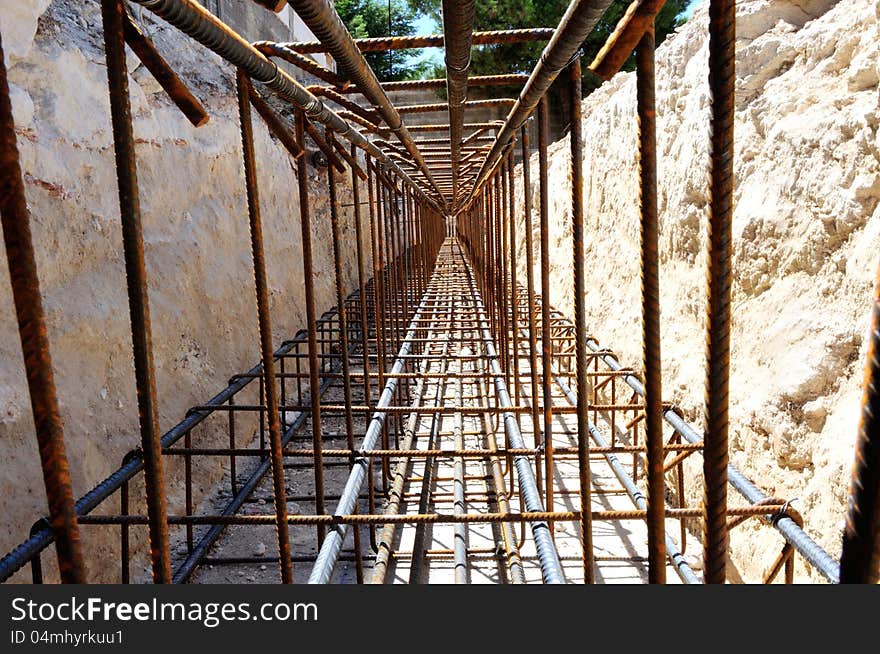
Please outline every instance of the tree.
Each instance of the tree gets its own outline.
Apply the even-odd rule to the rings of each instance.
[[[482,0],[475,4],[475,31],[512,29],[556,26],[567,8],[570,0]],[[544,46],[544,42],[525,43],[475,47],[473,54],[470,75],[506,73],[530,73],[537,61]],[[584,82],[585,90],[590,91],[598,85],[598,81],[586,68],[598,52],[630,4],[631,0],[613,0],[607,11],[583,44],[585,77]],[[658,46],[679,23],[678,17],[687,5],[689,0],[669,0],[658,15],[655,24],[655,36]],[[412,7],[431,16],[441,25],[440,0],[410,0]],[[633,70],[636,64],[632,55],[624,66],[624,70]],[[444,66],[436,66],[434,76],[445,77]]]
[[[413,33],[415,20],[420,13],[416,6],[405,0],[336,0],[335,7],[338,14],[354,38],[366,38],[393,35],[408,35]],[[418,52],[410,49],[386,52],[375,52],[365,53],[365,57],[379,78],[384,81],[407,79],[417,79],[429,72],[433,64],[414,64],[411,57]]]

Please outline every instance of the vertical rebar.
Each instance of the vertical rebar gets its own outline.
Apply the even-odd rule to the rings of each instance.
[[[526,258],[528,333],[529,351],[529,363],[531,383],[531,417],[534,446],[539,449],[543,441],[539,419],[540,410],[538,401],[539,391],[537,353],[537,330],[536,319],[537,309],[535,301],[534,278],[534,251],[532,223],[532,193],[530,177],[530,160],[529,137],[527,126],[523,126],[521,130],[522,140],[522,161],[524,196],[524,225]],[[538,489],[542,491],[542,463],[540,454],[535,457],[535,476]]]
[[[151,328],[135,154],[135,144],[132,127],[123,28],[125,10],[121,0],[101,0],[109,93],[127,287],[132,337],[139,419],[144,462],[146,500],[149,528],[153,578],[155,583],[168,583],[172,580],[170,561],[165,491],[152,348]]]
[[[707,279],[706,380],[703,519],[704,579],[705,583],[725,583],[726,567],[729,538],[727,526],[727,496],[729,375],[732,259],[733,137],[735,70],[735,0],[709,0],[709,84],[711,96],[711,143]]]
[[[878,583],[880,563],[880,267],[878,269],[872,306],[868,352],[866,359],[861,415],[850,489],[848,510],[840,566],[840,583]]]
[[[654,43],[653,27],[649,27],[643,36],[636,50],[641,226],[641,265],[642,287],[643,351],[645,389],[645,424],[648,500],[647,524],[648,534],[649,583],[662,583],[666,582],[665,519],[665,494],[661,351],[660,328],[659,265],[659,228],[657,202],[657,178]]]
[[[543,442],[545,473],[545,501],[548,512],[554,510],[554,469],[553,446],[552,368],[553,346],[551,326],[550,303],[549,205],[548,156],[547,152],[549,133],[546,97],[542,97],[538,107],[539,153],[539,202],[541,257],[541,314],[543,429]]]
[[[268,423],[274,506],[279,550],[279,564],[282,583],[288,584],[293,582],[285,482],[277,383],[274,371],[274,353],[272,342],[268,284],[265,262],[252,124],[249,96],[249,82],[244,72],[238,68],[236,79],[247,200],[260,339],[262,377],[264,381]]]
[[[311,412],[312,441],[314,454],[315,499],[316,515],[325,513],[324,496],[323,451],[320,398],[320,389],[317,336],[316,331],[316,313],[314,291],[314,280],[309,203],[308,176],[308,157],[303,157],[299,160],[297,172],[303,263],[303,275],[305,286],[306,314],[309,368],[309,389]],[[295,129],[297,142],[304,145],[305,117],[302,111],[296,113]],[[323,525],[318,525],[316,528],[319,545],[323,541],[325,530]]]
[[[52,527],[61,581],[65,583],[85,583],[86,579],[62,423],[60,416],[34,249],[17,145],[3,47],[0,39],[0,216],[15,308],[49,512],[49,520]]]
[[[575,344],[577,392],[577,425],[580,503],[581,507],[581,534],[584,583],[594,583],[594,555],[593,551],[589,448],[588,377],[586,302],[583,191],[583,149],[581,91],[581,63],[579,57],[574,59],[569,69],[571,127],[570,128],[572,208]]]
[[[364,388],[364,403],[369,405],[371,398],[370,369],[369,362],[369,330],[364,262],[364,248],[363,229],[361,217],[359,180],[355,169],[351,167],[351,175],[356,245],[359,303],[361,327],[360,331],[363,362]],[[350,150],[352,159],[356,161],[357,149],[353,144]]]

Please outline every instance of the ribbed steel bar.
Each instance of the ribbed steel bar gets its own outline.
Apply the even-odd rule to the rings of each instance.
[[[542,372],[541,376],[543,407],[543,436],[545,475],[545,501],[548,509],[552,511],[554,506],[553,413],[551,365],[553,358],[553,345],[551,327],[550,302],[551,288],[550,284],[549,213],[548,145],[549,135],[549,126],[547,112],[547,101],[545,96],[538,104],[538,124],[539,144],[538,151],[539,175],[540,272],[541,294],[541,352]],[[537,402],[537,395],[533,401]]]
[[[518,74],[499,74],[493,75],[469,76],[467,80],[467,88],[486,86],[511,86],[520,85],[528,80],[528,75]],[[431,89],[438,90],[446,88],[447,82],[445,78],[437,78],[436,79],[402,80],[381,82],[382,88],[387,91],[398,91]],[[356,85],[350,85],[344,89],[336,88],[339,93],[360,93]]]
[[[209,115],[197,98],[191,93],[184,83],[158,52],[150,39],[148,39],[127,13],[123,22],[123,30],[125,41],[155,79],[189,121],[197,128],[209,122]]]
[[[880,269],[878,269],[871,312],[869,342],[864,373],[864,386],[858,435],[849,496],[849,503],[843,541],[840,569],[840,583],[877,583],[880,575]]]
[[[407,450],[412,450],[416,430],[419,418],[419,407],[421,403],[427,386],[424,378],[420,378],[415,387],[413,395],[412,410],[409,416],[400,449],[395,451],[400,453],[400,459],[395,469],[394,475],[385,510],[386,514],[393,515],[398,514],[404,499],[404,492],[405,482],[412,464],[412,458],[405,455]],[[393,544],[398,525],[390,522],[384,526],[378,542],[378,547],[373,567],[372,584],[384,584],[393,552]],[[422,367],[427,368],[428,362],[423,360]],[[411,453],[416,457],[420,454]]]
[[[153,359],[151,327],[135,153],[123,31],[125,12],[122,0],[101,0],[104,39],[123,244],[137,392],[138,411],[144,462],[146,502],[149,526],[153,578],[155,583],[170,583],[171,572],[164,477],[161,450]]]
[[[508,115],[477,175],[472,192],[482,183],[494,167],[509,142],[514,136],[516,131],[525,123],[558,75],[568,64],[610,5],[612,0],[573,0],[565,12],[550,41],[544,49],[538,62]]]
[[[236,80],[240,126],[252,253],[260,340],[261,362],[267,406],[274,507],[277,520],[276,527],[279,551],[280,572],[282,583],[288,584],[293,582],[289,530],[287,524],[286,488],[282,452],[282,442],[277,383],[275,375],[268,287],[264,250],[251,113],[250,84],[244,72],[238,69]]]
[[[414,181],[385,156],[382,152],[336,113],[329,109],[317,98],[288,74],[268,59],[265,55],[194,0],[133,0],[191,37],[235,66],[244,70],[250,78],[264,84],[271,90],[306,113],[310,120],[319,122],[396,170],[410,185],[415,185]],[[419,187],[419,192],[427,203],[434,205],[436,201],[423,193]]]
[[[309,393],[311,404],[310,416],[314,455],[314,473],[316,514],[324,514],[324,482],[323,459],[321,454],[322,444],[322,426],[320,396],[318,390],[320,386],[316,325],[317,317],[314,287],[314,269],[311,238],[311,220],[309,204],[308,171],[308,163],[305,157],[300,159],[297,174],[302,251],[303,278],[305,289],[306,317],[308,340]],[[296,112],[296,141],[303,143],[306,119],[302,112]],[[322,541],[324,534],[323,526],[319,525],[317,529],[318,542]]]
[[[615,475],[623,486],[630,499],[639,510],[644,511],[645,520],[648,520],[649,506],[644,495],[617,456],[610,452],[603,452],[604,457]],[[673,537],[664,531],[665,555],[674,567],[681,580],[687,584],[699,584],[699,579],[686,561]],[[612,449],[600,430],[589,420],[587,425],[589,437],[599,446],[594,451],[601,452],[605,450]],[[570,388],[557,373],[553,378],[571,404],[576,404],[577,400]],[[583,522],[583,510],[580,516]]]
[[[653,27],[644,33],[636,51],[637,103],[638,126],[641,227],[641,260],[643,344],[643,361],[645,380],[645,433],[647,453],[649,583],[665,583],[665,486],[663,442],[660,317],[659,261],[659,230],[656,169],[657,165],[654,57],[654,42]]]
[[[452,175],[452,194],[453,204],[458,194],[458,177],[461,153],[462,127],[464,120],[464,104],[467,99],[467,82],[470,63],[475,9],[473,0],[442,0],[442,11],[446,72],[446,84],[450,130]]]
[[[703,522],[704,576],[706,583],[725,583],[729,541],[726,512],[727,506],[728,424],[732,257],[733,182],[733,136],[735,69],[735,0],[709,0],[709,87],[711,95],[711,133],[707,286],[706,359],[706,379]]]
[[[489,367],[489,371],[495,375],[495,386],[496,400],[500,409],[506,409],[512,405],[491,335],[489,331],[482,300],[477,292],[472,269],[468,266],[468,276],[473,290],[479,327],[486,350],[486,357]],[[541,567],[544,582],[549,584],[564,583],[565,579],[558,553],[552,537],[550,526],[547,522],[533,521],[530,525]],[[528,457],[514,457],[521,495],[526,511],[533,512],[544,512],[544,507]],[[520,448],[525,446],[514,412],[507,411],[502,414],[507,441],[511,447]]]
[[[341,77],[332,70],[324,66],[311,58],[271,41],[257,41],[252,44],[254,48],[264,55],[279,58],[338,88],[346,88],[350,86],[350,82]]]
[[[583,148],[581,95],[581,78],[582,74],[580,61],[577,57],[571,64],[569,70],[571,127],[570,132],[570,145],[571,155],[570,172],[572,192],[572,234],[574,287],[574,306],[576,372],[579,493],[582,511],[581,536],[584,584],[594,583],[594,558],[591,513],[586,509],[591,508],[591,490],[588,398],[589,392],[587,346],[586,289],[585,277],[586,272],[584,208],[583,203]]]
[[[591,71],[603,79],[608,80],[618,72],[640,43],[642,38],[649,30],[653,31],[656,14],[666,5],[666,0],[633,0],[600,50],[589,67]]]
[[[253,88],[249,83],[248,88],[249,98],[251,103],[263,119],[272,135],[278,138],[292,156],[297,159],[304,155],[305,151],[283,120]]]
[[[445,47],[444,35],[436,35],[410,36],[395,36],[355,39],[354,43],[361,52],[377,52],[389,50],[422,48],[429,47]],[[520,29],[474,32],[472,38],[472,45],[491,45],[517,43],[550,39],[554,32],[553,28],[526,28]],[[289,48],[304,54],[320,53],[330,51],[329,47],[322,41],[285,43]]]
[[[507,107],[513,104],[514,100],[510,98],[492,98],[478,100],[462,101],[460,109],[469,109]],[[398,105],[397,108],[400,114],[413,114],[439,112],[448,109],[448,103],[425,103],[427,104],[405,105]],[[450,120],[450,132],[454,126]]]
[[[85,583],[86,579],[63,429],[59,410],[42,299],[18,150],[3,48],[0,38],[0,217],[26,375],[49,512],[49,520],[55,540],[60,579],[64,583]]]
[[[430,186],[435,189],[433,176],[412,139],[398,112],[379,83],[377,77],[364,58],[344,24],[336,12],[331,0],[290,0],[290,4],[311,31],[326,47],[345,76],[357,85],[363,95],[372,103],[387,125],[407,150]]]
[[[838,583],[839,564],[805,532],[803,528],[788,516],[767,514],[765,517],[771,526],[781,533],[789,543],[793,545],[797,552],[830,582]],[[644,385],[637,376],[623,368],[612,351],[602,347],[600,343],[592,338],[588,338],[587,345],[610,370],[621,374],[624,382],[642,398],[645,393]],[[727,473],[729,484],[753,506],[768,501],[769,497],[758,488],[734,466],[728,464]],[[695,444],[704,442],[702,435],[675,412],[674,408],[666,408],[663,415],[665,422],[675,429],[688,443]]]
[[[531,387],[531,416],[533,439],[536,447],[541,447],[543,443],[539,404],[539,378],[537,332],[537,306],[535,300],[534,261],[534,251],[532,221],[532,189],[530,175],[530,162],[529,135],[526,127],[521,128],[522,170],[524,193],[524,221],[526,266],[526,310],[528,318],[528,344],[529,368]],[[541,462],[540,458],[535,461],[535,472],[538,484],[541,488],[542,477]]]
[[[360,331],[363,366],[364,400],[368,405],[371,401],[371,391],[369,351],[370,329],[368,314],[368,302],[365,265],[364,260],[365,248],[360,197],[360,186],[355,169],[351,168],[352,199],[355,228],[355,235],[357,262],[359,309],[360,313]],[[350,153],[353,159],[356,158],[356,148],[352,144]]]

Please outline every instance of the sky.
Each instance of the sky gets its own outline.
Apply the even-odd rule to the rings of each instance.
[[[415,35],[426,35],[439,33],[439,27],[432,18],[426,15],[423,15],[415,21]],[[410,60],[414,63],[430,59],[439,64],[442,63],[442,50],[438,48],[425,48],[417,55]],[[689,19],[692,15],[694,10],[703,0],[691,0],[681,16]]]

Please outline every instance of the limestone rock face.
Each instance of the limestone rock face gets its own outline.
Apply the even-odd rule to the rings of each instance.
[[[75,494],[78,498],[119,466],[123,456],[140,442],[99,2],[55,0],[36,24],[46,0],[39,3],[3,2],[0,11],[20,153]],[[249,369],[259,360],[259,344],[238,115],[231,67],[169,26],[150,20],[146,11],[142,19],[161,52],[204,103],[212,119],[203,128],[193,128],[129,51],[128,62],[149,287],[161,429],[165,431],[181,420],[190,405],[203,403],[226,385],[230,375]],[[0,528],[0,550],[4,553],[27,536],[29,525],[47,512],[5,257],[0,251],[0,509],[5,517]],[[255,142],[275,347],[306,325],[298,199],[293,162],[254,113]],[[319,314],[336,305],[326,169],[309,168],[316,292]],[[116,567],[97,562],[118,559],[118,530],[84,527],[91,581],[116,581]],[[350,177],[338,177],[343,238],[355,242]],[[170,512],[180,510],[184,499],[182,464],[166,462]],[[195,462],[196,502],[221,474],[220,460]],[[224,443],[226,418],[206,421],[194,434],[194,444]],[[346,293],[357,287],[357,263],[353,253],[343,261]],[[245,446],[257,427],[242,416],[236,427]],[[132,487],[132,499],[143,497],[139,482]],[[142,538],[145,530],[135,529],[132,537]]]
[[[880,252],[880,151],[878,96],[880,7],[873,0],[803,1],[746,0],[738,2],[734,244],[735,262],[731,413],[731,459],[771,496],[799,499],[794,505],[806,516],[808,533],[837,556],[857,422],[870,300]],[[661,221],[661,269],[664,396],[682,407],[689,419],[699,426],[704,384],[705,261],[709,146],[708,21],[706,4],[657,50],[658,196]],[[636,95],[634,73],[618,75],[583,101],[588,327],[604,346],[616,349],[625,365],[640,365],[641,351]],[[572,301],[569,146],[565,138],[551,146],[551,302],[571,315]],[[765,551],[782,546],[775,534],[750,521],[733,532],[735,562],[752,578],[759,575]],[[702,489],[690,483],[689,505],[697,505]],[[532,157],[533,197],[537,198],[537,156]],[[736,547],[757,534],[758,547]],[[518,258],[524,283],[522,238]],[[531,220],[537,241],[537,212]]]

